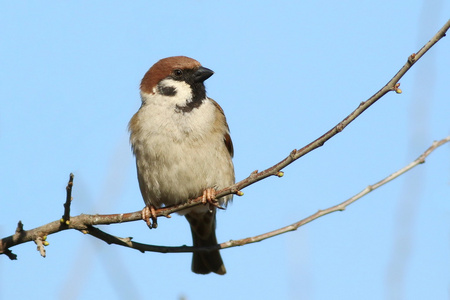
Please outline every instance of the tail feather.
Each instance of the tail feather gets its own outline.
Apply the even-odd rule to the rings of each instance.
[[[193,247],[204,247],[216,245],[217,241],[215,233],[215,209],[211,212],[196,213],[192,212],[186,215],[185,216],[190,224],[193,240]],[[192,262],[192,272],[199,274],[208,274],[212,272],[223,276],[226,272],[219,250],[213,250],[215,251],[203,252],[194,252]]]

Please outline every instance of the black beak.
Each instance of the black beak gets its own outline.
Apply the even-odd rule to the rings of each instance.
[[[194,74],[194,81],[197,82],[203,82],[214,74],[215,73],[211,70],[207,68],[201,66]]]

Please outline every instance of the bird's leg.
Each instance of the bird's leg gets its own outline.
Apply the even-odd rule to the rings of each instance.
[[[206,188],[208,189],[204,190],[202,198],[202,202],[204,205],[209,204],[210,210],[212,210],[214,206],[215,207],[220,209],[224,209],[224,208],[220,206],[217,199],[216,198],[216,190],[213,188]]]
[[[142,211],[142,218],[147,224],[150,229],[155,228],[157,228],[157,221],[156,210],[154,206],[152,205],[148,205],[150,206],[145,206],[143,210]],[[151,222],[150,220],[151,218]]]

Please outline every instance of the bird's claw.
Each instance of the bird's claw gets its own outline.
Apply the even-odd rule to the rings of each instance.
[[[157,220],[156,211],[154,206],[150,205],[151,206],[146,206],[142,211],[142,219],[146,222],[147,226],[151,229],[153,228],[157,228]],[[151,218],[151,222],[150,220]]]
[[[216,198],[216,190],[213,188],[206,188],[208,189],[204,190],[202,198],[202,202],[204,205],[209,204],[210,211],[211,210],[215,207],[219,209],[224,209],[224,208],[220,206],[218,201]]]

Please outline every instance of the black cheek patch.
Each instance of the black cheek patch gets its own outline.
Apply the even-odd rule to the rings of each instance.
[[[168,86],[161,86],[161,84],[158,88],[160,94],[166,96],[175,96],[176,94],[176,89],[174,87]]]

